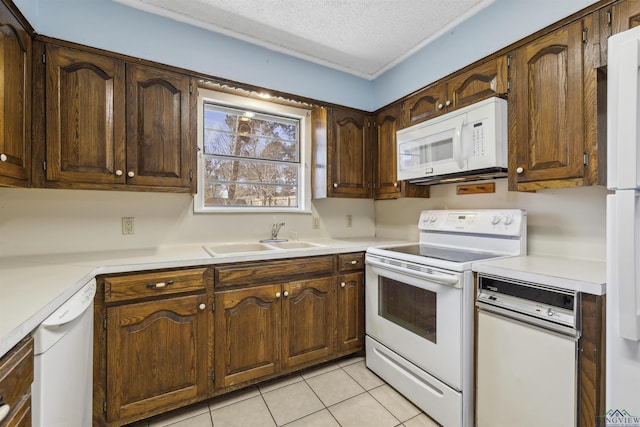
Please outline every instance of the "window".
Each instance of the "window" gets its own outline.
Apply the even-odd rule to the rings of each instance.
[[[198,132],[199,150],[198,175],[199,179],[198,192],[194,201],[197,212],[219,211],[265,211],[308,212],[310,203],[310,191],[307,155],[310,150],[305,149],[309,142],[308,110],[216,92],[201,90],[199,102],[199,115]]]

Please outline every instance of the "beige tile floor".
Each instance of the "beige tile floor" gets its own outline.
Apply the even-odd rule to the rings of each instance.
[[[354,357],[331,363],[227,395],[218,397],[194,406],[153,418],[135,426],[158,427],[162,426],[183,427],[347,427],[434,427],[438,425],[382,380],[366,368],[363,357]]]

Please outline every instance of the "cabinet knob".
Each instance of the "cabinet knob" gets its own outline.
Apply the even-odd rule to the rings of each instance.
[[[351,264],[354,265],[358,264],[358,260],[354,260],[350,261]]]
[[[8,160],[8,156],[6,154],[2,153],[1,155],[0,153],[0,161],[4,162]]]
[[[398,183],[396,182],[394,182],[393,186],[396,187],[398,187]]]
[[[524,171],[523,167],[517,167],[516,172],[518,174],[522,174]]]
[[[438,104],[437,108],[439,109],[443,109],[444,105],[441,103],[439,104]]]
[[[115,171],[115,175],[117,176],[121,176],[123,175],[123,171],[119,169]]]
[[[206,307],[207,306],[203,303],[202,302],[199,306],[200,311],[201,310],[204,310]]]
[[[446,106],[450,106],[451,105],[451,101],[449,100],[447,100],[445,104]]]
[[[132,171],[129,171],[127,174],[127,175],[129,178],[133,178],[135,175],[136,174]]]
[[[339,187],[338,186],[338,183],[334,183],[333,186],[335,188]]]
[[[340,286],[343,288],[347,285],[346,284],[345,282],[341,282]]]
[[[0,396],[0,421],[2,421],[9,413],[11,409],[11,406],[8,404],[2,402],[2,396]]]
[[[276,295],[275,293],[276,298],[280,298],[281,294],[280,292],[276,292]]]
[[[289,294],[288,291],[284,291],[283,295],[285,296],[283,297],[288,297]]]

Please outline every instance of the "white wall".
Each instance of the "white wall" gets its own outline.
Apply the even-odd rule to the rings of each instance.
[[[375,202],[376,235],[380,237],[391,237],[412,240],[418,240],[417,223],[420,211],[426,209],[500,208],[524,208],[528,214],[528,254],[564,256],[605,261],[605,241],[606,187],[588,187],[550,190],[541,190],[535,193],[508,192],[506,179],[500,179],[496,181],[496,193],[472,195],[456,195],[456,184],[437,185],[431,188],[431,197],[427,199],[406,199]]]
[[[257,240],[270,237],[271,225],[276,222],[286,222],[279,236],[290,237],[288,232],[295,231],[300,239],[373,236],[375,232],[373,200],[318,200],[313,202],[313,214],[320,218],[320,229],[312,229],[312,214],[193,214],[192,196],[185,194],[144,193],[107,191],[0,188],[0,256],[148,248],[170,245],[213,242]],[[121,235],[121,217],[135,217],[135,235]],[[353,227],[346,227],[346,215],[353,215]]]

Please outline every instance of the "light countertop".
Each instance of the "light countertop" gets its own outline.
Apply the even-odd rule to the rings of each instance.
[[[276,259],[364,251],[367,247],[401,243],[396,240],[365,237],[357,238],[313,240],[323,246],[309,248],[220,255],[213,257],[206,252],[203,245],[188,245],[132,250],[41,255],[14,257],[0,257],[0,357],[26,336],[85,284],[97,275],[159,269],[174,268],[256,260]]]
[[[600,261],[533,255],[523,256],[484,261],[474,263],[472,267],[473,271],[501,277],[556,287],[569,290],[598,295],[606,294],[606,262]]]

